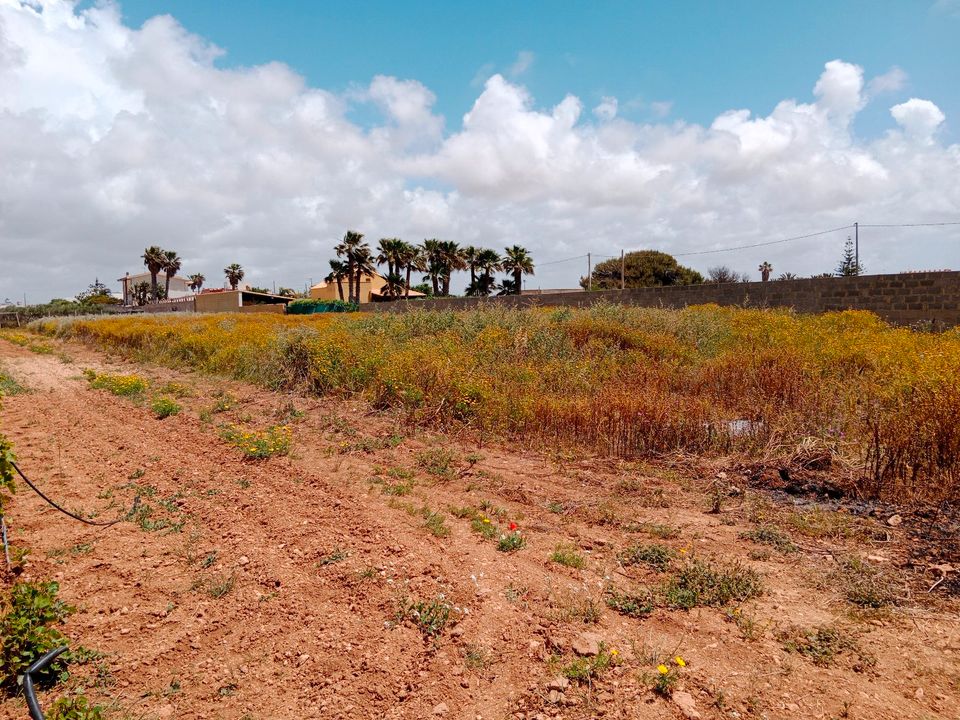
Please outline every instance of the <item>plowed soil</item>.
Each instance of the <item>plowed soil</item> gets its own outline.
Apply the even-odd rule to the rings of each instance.
[[[43,490],[69,508],[105,519],[125,515],[139,495],[136,517],[108,528],[87,527],[55,511],[21,483],[7,513],[14,546],[30,551],[18,579],[56,579],[62,597],[78,608],[62,628],[73,644],[100,651],[103,658],[77,668],[70,683],[42,693],[44,705],[79,683],[116,718],[458,718],[931,718],[960,718],[960,622],[956,600],[937,581],[954,570],[911,562],[911,522],[891,524],[889,514],[853,517],[841,506],[775,499],[705,464],[645,464],[476,444],[476,439],[426,432],[357,402],[278,394],[216,378],[127,363],[79,345],[55,344],[60,355],[40,354],[0,341],[0,364],[29,391],[4,399],[0,422],[16,448],[20,466]],[[763,576],[763,594],[742,604],[686,610],[657,606],[646,618],[623,615],[607,605],[608,587],[626,590],[662,585],[692,557],[753,568]],[[84,369],[141,374],[156,388],[172,380],[190,389],[180,414],[159,420],[146,403],[92,389],[80,373]],[[850,556],[885,574],[896,594],[897,605],[866,610],[849,601],[836,570]],[[226,422],[256,428],[288,423],[294,433],[290,455],[252,461],[220,436]],[[827,659],[797,653],[797,642],[820,627],[838,628],[851,643]],[[526,544],[506,553],[450,508],[471,509],[506,533],[513,522]],[[560,678],[581,652],[589,661],[599,641],[614,661],[588,682]],[[666,571],[623,561],[626,547],[661,543],[675,553]],[[409,605],[421,601],[449,608],[449,620],[432,635],[420,628]],[[786,553],[740,534],[771,525],[791,535],[799,551]],[[678,678],[672,699],[651,690],[660,661]],[[27,717],[22,696],[0,701],[0,717]],[[568,567],[550,559],[558,545],[582,556],[584,567]],[[432,533],[423,508],[444,515]],[[811,517],[829,530],[810,530]]]

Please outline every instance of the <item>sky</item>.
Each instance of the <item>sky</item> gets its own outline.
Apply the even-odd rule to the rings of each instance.
[[[0,299],[71,297],[98,278],[117,290],[116,278],[141,270],[143,248],[154,243],[180,252],[186,274],[200,272],[219,286],[224,266],[240,261],[251,285],[301,287],[326,275],[332,247],[348,228],[363,232],[373,245],[380,237],[439,238],[499,249],[517,243],[529,248],[538,267],[526,287],[575,287],[592,260],[644,247],[665,250],[701,272],[721,263],[758,278],[757,265],[768,260],[780,272],[810,275],[835,269],[851,225],[960,222],[960,0],[840,2],[484,2],[264,2],[0,0]],[[960,267],[960,225],[860,229],[860,257],[868,273]],[[722,252],[834,228],[842,229],[805,239]]]

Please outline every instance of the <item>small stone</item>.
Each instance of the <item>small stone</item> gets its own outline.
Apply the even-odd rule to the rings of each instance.
[[[872,554],[867,556],[868,561],[880,563],[889,561],[887,557],[879,555]]]
[[[697,710],[693,696],[689,693],[684,691],[676,691],[672,693],[671,698],[680,710],[684,717],[690,720],[701,720],[702,716]]]
[[[248,557],[244,555],[243,555],[239,557],[238,562],[239,565],[242,566],[248,565],[250,561]]]
[[[915,699],[920,700],[924,699],[924,691],[923,689],[918,687],[915,692],[914,695]]]
[[[573,651],[578,655],[583,656],[594,656],[599,654],[602,637],[595,633],[583,633],[573,641],[572,646]]]
[[[902,515],[896,514],[887,519],[887,524],[893,527],[896,527],[902,524]]]
[[[555,690],[561,692],[566,691],[570,684],[568,679],[561,676],[557,676],[549,681],[547,688],[549,690]]]
[[[800,710],[800,706],[796,703],[786,703],[786,709],[791,712],[797,712]]]
[[[159,720],[167,720],[174,717],[174,706],[166,704],[159,707],[156,711],[156,715]]]
[[[447,704],[442,702],[435,706],[432,712],[433,715],[442,716],[446,715],[449,711]]]
[[[551,690],[548,694],[547,700],[551,704],[560,704],[565,698],[564,694],[556,690]]]

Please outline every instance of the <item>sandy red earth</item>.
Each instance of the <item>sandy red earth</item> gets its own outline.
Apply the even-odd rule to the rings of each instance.
[[[63,597],[78,608],[62,628],[73,644],[103,652],[102,660],[76,669],[75,680],[115,718],[488,718],[960,718],[960,618],[945,584],[927,593],[942,571],[904,563],[910,552],[908,522],[894,528],[887,517],[841,520],[858,531],[846,539],[794,535],[802,550],[787,554],[740,537],[759,518],[789,531],[795,507],[757,492],[726,496],[720,513],[709,513],[717,473],[688,466],[653,465],[512,449],[409,428],[358,403],[278,394],[220,379],[122,362],[78,345],[57,345],[60,355],[37,354],[0,341],[0,363],[30,391],[5,399],[1,419],[25,470],[45,491],[71,508],[109,518],[124,514],[138,494],[152,512],[146,523],[126,522],[104,529],[82,525],[54,511],[22,484],[8,512],[14,545],[30,550],[20,579],[57,579]],[[625,547],[658,542],[675,550],[674,567],[692,557],[745,564],[763,575],[764,594],[735,607],[680,610],[659,607],[644,619],[625,616],[606,606],[604,589],[656,585],[670,574],[618,561]],[[181,414],[158,421],[147,405],[89,388],[81,369],[139,373],[156,385],[175,380],[192,389]],[[904,600],[895,607],[867,612],[848,603],[835,579],[837,557],[856,556],[890,574]],[[230,422],[262,427],[288,421],[294,432],[290,456],[251,461],[221,438],[217,426]],[[789,648],[789,641],[822,626],[837,628],[856,643],[823,666]],[[450,512],[451,507],[471,507],[505,527],[515,522],[526,545],[506,553]],[[448,623],[432,638],[397,613],[411,602],[437,600],[453,605]],[[565,681],[560,672],[600,641],[615,661],[590,682]],[[672,700],[650,689],[660,661],[679,677]],[[584,568],[570,568],[549,559],[559,544],[584,556]],[[448,536],[433,535],[419,510],[424,506],[443,514]],[[0,717],[27,717],[22,697],[0,701]],[[224,392],[236,400],[224,412],[209,412]],[[445,450],[454,459],[449,472],[442,469]],[[42,693],[48,705],[63,688]]]

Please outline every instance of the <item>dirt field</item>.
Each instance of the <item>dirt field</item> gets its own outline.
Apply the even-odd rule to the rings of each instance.
[[[105,653],[103,660],[77,669],[88,695],[122,718],[485,718],[960,718],[960,619],[950,558],[916,552],[917,518],[884,508],[871,516],[751,490],[739,473],[689,464],[654,465],[516,451],[408,428],[360,404],[275,394],[232,382],[119,362],[80,346],[55,343],[59,357],[0,342],[0,363],[30,392],[3,399],[2,426],[15,445],[20,465],[51,497],[103,519],[125,514],[139,495],[139,518],[104,529],[88,527],[55,512],[22,484],[9,512],[13,544],[30,551],[21,579],[57,579],[64,598],[79,608],[63,629],[73,642]],[[641,618],[618,612],[608,601],[669,582],[692,558],[743,565],[762,576],[763,594],[743,602],[684,610],[656,604]],[[155,384],[176,381],[192,390],[180,414],[158,421],[148,406],[89,387],[81,369],[141,374]],[[290,455],[251,461],[221,438],[217,426],[230,422],[258,427],[287,422],[293,431]],[[852,581],[884,584],[900,602],[874,609],[850,602]],[[483,535],[485,523],[509,530],[511,522],[526,544],[509,553]],[[429,634],[409,608],[420,600],[441,609]],[[672,698],[652,691],[661,662],[677,680]],[[665,546],[661,573],[654,558],[634,562],[629,547]],[[0,717],[27,717],[22,697],[0,701]],[[757,528],[785,531],[795,545],[764,544]],[[588,666],[596,670],[590,679],[564,678]],[[550,559],[559,546],[568,562],[575,568]]]

